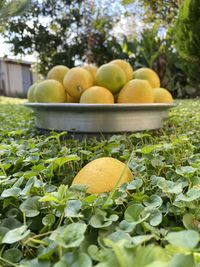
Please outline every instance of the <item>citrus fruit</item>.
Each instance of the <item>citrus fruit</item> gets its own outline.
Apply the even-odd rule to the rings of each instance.
[[[156,72],[149,68],[141,68],[135,71],[134,72],[134,78],[136,79],[140,79],[147,80],[150,84],[152,88],[159,88],[160,86],[160,81],[159,77]]]
[[[98,85],[104,87],[111,91],[111,93],[115,94],[116,93],[121,89],[126,82],[126,77],[125,73],[120,67],[115,64],[104,64],[97,70],[95,82],[97,86]]]
[[[121,90],[118,96],[118,103],[153,103],[154,98],[153,97],[153,90],[148,82],[148,81],[136,79],[132,79],[134,80],[129,81]]]
[[[119,66],[125,73],[126,77],[126,82],[127,82],[132,79],[133,79],[133,70],[131,65],[129,64],[131,63],[129,63],[124,60],[120,59],[117,59],[112,61],[108,64],[115,64]]]
[[[67,93],[66,92],[67,96],[67,103],[78,103],[78,100],[72,97]]]
[[[96,74],[97,70],[97,67],[93,65],[87,64],[82,67],[82,68],[88,71],[89,71],[93,78],[93,82],[95,79]]]
[[[63,82],[63,84],[68,94],[72,97],[78,100],[79,100],[82,93],[87,89],[93,85],[93,80],[92,76],[89,71],[86,70],[80,67],[75,67],[71,69],[70,69],[65,76]]]
[[[34,94],[35,100],[38,102],[53,102],[57,103],[62,102],[66,102],[67,100],[66,92],[62,84],[59,82],[55,80],[51,79],[43,81],[39,83],[38,83],[35,89]]]
[[[114,97],[111,92],[107,89],[103,87],[98,86],[94,86],[87,89],[87,90],[83,92],[80,99],[80,103],[92,103],[113,104],[114,102]]]
[[[171,103],[173,102],[173,98],[171,94],[167,89],[163,88],[155,88],[153,91],[154,98],[154,102],[157,103]]]
[[[49,70],[49,71],[47,75],[47,79],[54,79],[60,82],[61,83],[63,83],[63,80],[66,73],[68,72],[69,68],[63,65],[57,65],[55,66]]]
[[[29,102],[35,102],[34,92],[37,85],[37,83],[35,83],[29,87],[27,94],[27,98]]]
[[[130,181],[132,177],[132,174],[130,170],[127,165],[116,159],[111,157],[101,157],[90,162],[81,169],[75,177],[72,184],[74,184],[85,185],[87,188],[87,192],[91,194],[107,192],[112,191],[116,184],[119,186],[124,183]]]

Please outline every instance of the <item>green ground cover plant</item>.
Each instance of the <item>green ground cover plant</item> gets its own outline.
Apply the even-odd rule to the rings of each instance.
[[[200,249],[199,245],[200,237],[200,208],[199,204],[200,196],[200,100],[186,100],[177,102],[177,106],[171,110],[169,118],[165,122],[164,128],[156,131],[140,132],[127,135],[114,135],[107,139],[103,137],[99,140],[93,138],[80,141],[73,138],[69,138],[66,132],[59,133],[51,132],[47,135],[43,135],[34,127],[34,117],[32,111],[21,105],[15,98],[13,105],[10,99],[0,97],[0,104],[0,220],[0,266],[41,267],[108,267],[112,266],[121,267],[200,267]],[[124,184],[116,191],[111,194],[89,195],[84,187],[76,186],[71,186],[71,182],[76,173],[88,162],[101,156],[110,156],[127,163],[134,174],[134,179],[128,184]]]

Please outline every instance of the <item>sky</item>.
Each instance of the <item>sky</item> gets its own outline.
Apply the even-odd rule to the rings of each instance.
[[[5,42],[4,38],[0,35],[0,57],[2,57],[6,55],[10,58],[15,59],[19,59],[27,61],[34,62],[36,61],[36,57],[33,55],[14,56],[10,53],[9,49],[9,45],[5,43]]]

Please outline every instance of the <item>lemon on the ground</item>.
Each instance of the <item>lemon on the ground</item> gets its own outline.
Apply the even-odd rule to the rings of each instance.
[[[80,103],[90,103],[113,104],[114,102],[114,97],[111,92],[107,89],[103,87],[98,86],[94,86],[87,89],[87,90],[83,92],[80,99]]]
[[[112,61],[108,63],[111,64],[115,64],[122,68],[122,69],[125,73],[126,77],[126,82],[127,82],[132,79],[133,79],[133,69],[131,65],[127,61],[120,59],[114,59],[116,60],[112,60]]]
[[[59,103],[66,102],[67,100],[66,92],[62,84],[56,80],[50,79],[41,82],[37,84],[34,93],[34,95],[36,102],[45,102],[49,103],[52,102]]]
[[[93,65],[89,64],[87,64],[82,67],[82,68],[88,71],[89,71],[93,78],[93,81],[95,81],[96,74],[97,70],[97,67]]]
[[[104,64],[97,70],[95,82],[97,86],[98,85],[104,87],[111,91],[111,93],[115,94],[116,93],[121,89],[126,82],[126,77],[125,73],[120,67],[115,64]]]
[[[154,98],[154,102],[157,103],[171,103],[173,102],[173,98],[171,94],[167,89],[163,88],[155,88],[153,91]]]
[[[160,79],[156,72],[149,68],[141,68],[135,71],[134,72],[134,78],[136,79],[140,79],[147,80],[150,84],[152,88],[159,88],[160,86]]]
[[[93,85],[93,80],[92,76],[89,71],[86,70],[80,67],[75,67],[71,69],[70,69],[65,76],[63,82],[63,84],[68,94],[72,97],[77,100],[79,100],[82,93],[87,89]]]
[[[37,83],[35,83],[29,87],[27,94],[27,98],[29,102],[35,102],[34,92],[37,85]]]
[[[137,79],[132,79],[134,80],[129,81],[121,90],[118,96],[118,103],[153,103],[154,100],[153,95],[153,90],[148,82],[149,81]]]
[[[63,65],[57,65],[55,66],[49,70],[48,74],[47,75],[47,79],[53,79],[59,81],[61,83],[63,83],[64,76],[65,76],[69,69],[69,68]]]
[[[90,162],[81,169],[77,174],[74,179],[72,184],[86,185],[85,186],[87,187],[87,192],[91,194],[107,192],[112,191],[116,184],[118,183],[118,186],[126,182],[129,182],[132,178],[132,174],[130,170],[127,165],[120,161],[114,158],[110,157],[103,157],[94,160]]]

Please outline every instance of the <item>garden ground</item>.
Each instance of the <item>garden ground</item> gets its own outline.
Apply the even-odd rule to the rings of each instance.
[[[60,133],[52,132],[47,135],[43,135],[35,128],[33,115],[32,111],[19,104],[24,101],[0,97],[0,116],[1,125],[0,134],[0,266],[28,266],[33,267],[60,266],[105,267],[113,266],[120,267],[187,267],[200,266],[199,240],[200,220],[199,200],[200,196],[200,100],[185,100],[177,102],[177,106],[170,111],[170,115],[162,129],[155,131],[149,131],[134,133],[127,135],[114,135],[108,139],[103,138],[98,141],[94,138],[81,140],[69,139],[66,132]],[[87,163],[94,159],[103,156],[110,156],[128,163],[135,177],[131,183],[123,185],[119,190],[111,194],[89,195],[85,192],[85,188],[74,186],[70,187],[71,182],[76,173]]]

